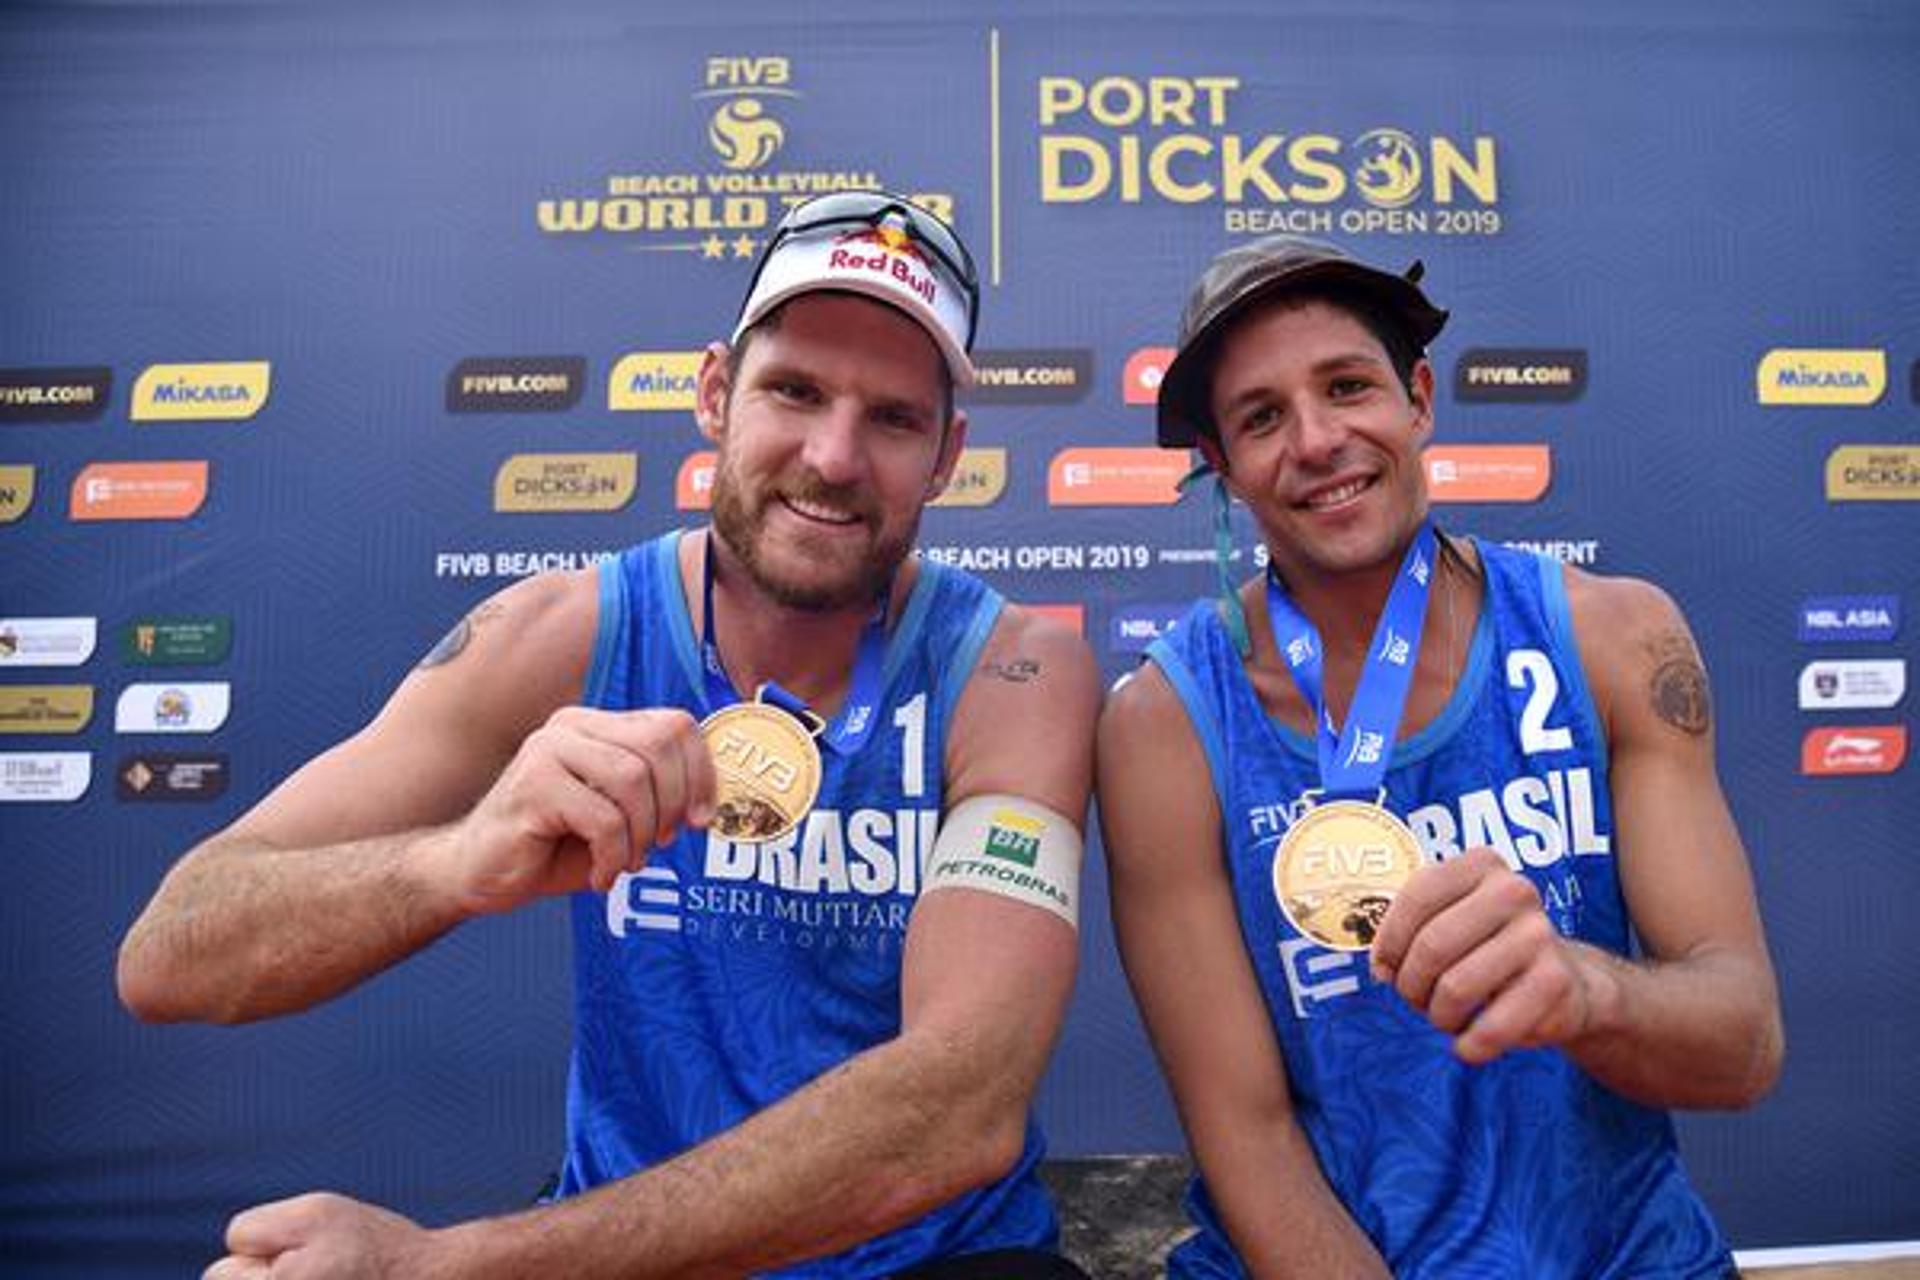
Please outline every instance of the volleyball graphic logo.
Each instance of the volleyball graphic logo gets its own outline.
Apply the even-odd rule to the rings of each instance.
[[[1410,136],[1398,129],[1382,128],[1369,131],[1358,138],[1355,144],[1362,157],[1353,174],[1354,183],[1368,202],[1379,208],[1398,208],[1412,201],[1418,192],[1422,175],[1422,165],[1416,145]]]
[[[723,103],[709,120],[708,139],[726,167],[735,170],[756,169],[771,160],[784,142],[784,129],[778,120],[765,114],[765,108],[758,99],[745,98]]]

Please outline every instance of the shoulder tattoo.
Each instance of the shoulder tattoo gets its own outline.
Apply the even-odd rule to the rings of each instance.
[[[423,670],[445,665],[459,656],[466,648],[475,629],[504,611],[497,601],[489,601],[458,621],[418,662],[417,669]]]
[[[1696,736],[1704,734],[1711,724],[1711,708],[1708,681],[1693,644],[1683,631],[1671,630],[1662,633],[1649,643],[1654,665],[1649,690],[1653,706],[1660,718],[1681,731]]]
[[[1015,657],[1003,662],[989,662],[982,664],[982,670],[992,676],[1011,683],[1030,683],[1042,674],[1043,668],[1038,661],[1023,657]]]

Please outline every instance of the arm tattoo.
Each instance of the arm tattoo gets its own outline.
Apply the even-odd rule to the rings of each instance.
[[[1016,657],[1004,663],[996,662],[983,663],[982,669],[989,674],[1011,683],[1028,683],[1038,678],[1042,673],[1042,665],[1037,661],[1026,658]]]
[[[1649,645],[1655,663],[1650,685],[1650,695],[1656,713],[1666,722],[1692,736],[1704,735],[1712,722],[1708,681],[1691,642],[1682,631],[1668,631],[1655,638]]]
[[[418,662],[417,669],[423,670],[447,664],[460,655],[466,648],[476,627],[497,615],[504,609],[498,602],[489,601],[455,624]]]

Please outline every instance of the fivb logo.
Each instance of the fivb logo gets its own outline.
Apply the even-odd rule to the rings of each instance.
[[[1883,642],[1895,639],[1900,628],[1900,600],[1894,595],[1842,596],[1812,597],[1803,601],[1800,610],[1799,637],[1804,642],[1850,641]]]
[[[609,933],[616,937],[625,937],[634,930],[680,933],[682,926],[681,910],[682,900],[678,874],[671,867],[650,865],[636,872],[620,873],[606,897],[606,920]]]
[[[698,99],[719,98],[723,100],[708,121],[707,138],[724,166],[732,170],[750,170],[769,163],[784,143],[785,131],[781,122],[767,113],[764,97],[798,98],[803,95],[791,88],[792,76],[790,60],[779,56],[714,56],[706,58],[703,89],[694,95]]]

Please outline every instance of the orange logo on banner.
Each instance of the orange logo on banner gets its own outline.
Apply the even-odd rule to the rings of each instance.
[[[1550,447],[1543,445],[1435,445],[1424,453],[1430,496],[1434,502],[1533,502],[1545,494],[1551,479]]]
[[[1074,629],[1075,633],[1084,636],[1084,624],[1085,606],[1078,604],[1026,604],[1021,606],[1030,612],[1054,619]]]
[[[691,453],[680,466],[676,480],[676,505],[679,510],[706,510],[710,508],[717,454],[712,450]]]
[[[75,478],[71,486],[70,515],[74,521],[164,519],[183,519],[196,513],[206,498],[209,480],[209,462],[203,461],[108,462],[88,464]]]
[[[1176,353],[1173,347],[1151,347],[1137,350],[1126,361],[1123,373],[1123,400],[1128,405],[1152,405],[1156,403],[1161,382]]]
[[[1050,462],[1047,497],[1052,506],[1170,506],[1178,500],[1178,482],[1191,469],[1188,452],[1180,449],[1083,447],[1061,450]]]
[[[1885,774],[1897,770],[1904,761],[1907,749],[1907,731],[1905,725],[1826,727],[1810,730],[1803,739],[1801,773],[1810,775]]]

